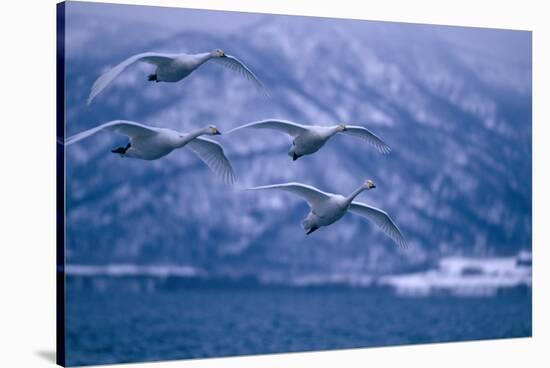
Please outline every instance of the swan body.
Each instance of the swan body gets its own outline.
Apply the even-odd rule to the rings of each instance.
[[[307,234],[310,234],[321,227],[330,225],[339,220],[349,211],[364,217],[374,222],[379,227],[398,245],[404,247],[406,246],[406,242],[401,232],[387,213],[382,210],[354,200],[357,195],[366,190],[374,189],[376,187],[372,181],[368,180],[348,196],[323,192],[316,188],[311,186],[299,183],[286,183],[262,186],[246,189],[249,190],[264,190],[277,189],[286,191],[300,196],[307,202],[310,207],[310,211],[302,223],[303,227]]]
[[[262,93],[268,94],[263,85],[250,69],[243,63],[235,57],[230,55],[225,54],[222,50],[218,49],[210,52],[195,54],[173,54],[150,52],[141,53],[130,57],[117,65],[99,77],[93,84],[88,100],[88,104],[120,74],[128,67],[137,62],[144,62],[156,66],[155,72],[147,77],[149,81],[174,83],[184,79],[206,62],[211,60],[228,68],[238,72],[247,79],[253,82],[257,89]]]
[[[171,129],[152,127],[131,121],[115,120],[71,136],[65,140],[65,145],[70,145],[101,131],[109,130],[129,137],[129,143],[124,147],[115,148],[111,152],[120,154],[121,156],[145,160],[155,160],[167,155],[178,148],[187,147],[209,166],[214,173],[222,178],[224,182],[234,183],[236,179],[233,169],[220,144],[212,140],[199,136],[204,135],[217,135],[221,134],[215,126],[211,125],[191,133],[182,133]]]
[[[170,61],[164,64],[159,64],[156,69],[154,74],[150,75],[151,81],[160,82],[170,82],[175,83],[190,75],[194,71],[204,62],[202,58],[197,55],[190,55],[184,58],[180,56],[176,56]]]
[[[386,154],[392,150],[383,140],[367,129],[361,126],[357,126],[342,124],[330,126],[303,125],[288,120],[272,119],[266,119],[249,123],[230,130],[229,133],[245,128],[264,129],[271,129],[280,131],[285,133],[294,138],[288,154],[294,161],[305,155],[313,154],[318,151],[330,138],[339,133],[355,136],[364,139],[375,147],[380,152]]]

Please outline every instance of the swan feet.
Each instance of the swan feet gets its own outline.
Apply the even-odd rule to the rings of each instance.
[[[116,153],[120,153],[118,154],[124,155],[129,148],[131,147],[131,143],[129,143],[125,146],[127,147],[119,147],[115,149],[114,149],[110,152]]]
[[[157,80],[157,75],[155,74],[150,74],[148,77],[148,81],[152,81],[159,82],[158,78]]]
[[[288,153],[289,154],[287,155],[291,157],[293,161],[296,161],[300,156],[296,154],[296,152],[294,150],[294,144],[291,149]]]
[[[319,226],[313,226],[313,227],[309,229],[306,233],[306,235],[308,235],[320,228]]]

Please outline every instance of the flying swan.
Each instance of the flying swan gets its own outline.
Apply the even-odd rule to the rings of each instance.
[[[147,160],[156,160],[170,153],[174,150],[184,147],[188,148],[194,153],[217,175],[226,183],[234,183],[236,179],[235,173],[220,144],[212,140],[200,137],[202,135],[217,135],[221,134],[215,126],[211,125],[191,133],[182,133],[171,129],[152,127],[131,121],[115,120],[103,124],[97,127],[81,132],[70,137],[65,140],[65,145],[70,145],[101,131],[108,130],[127,136],[130,140],[126,146],[113,149],[112,152],[122,156]]]
[[[269,95],[263,85],[249,68],[234,56],[225,54],[223,50],[217,49],[211,52],[195,54],[170,54],[151,52],[146,52],[132,56],[117,65],[99,77],[93,84],[87,103],[90,104],[92,101],[106,86],[129,66],[137,62],[143,62],[157,66],[155,72],[147,77],[149,81],[162,82],[177,82],[188,76],[197,69],[204,63],[211,60],[237,72],[247,79],[253,82],[256,88],[265,95]]]
[[[302,125],[291,121],[275,119],[268,119],[252,122],[232,129],[227,133],[231,133],[244,128],[267,129],[272,129],[281,131],[289,135],[293,138],[293,142],[288,154],[293,160],[297,160],[299,157],[317,152],[331,137],[338,133],[344,133],[364,139],[368,142],[376,147],[380,152],[386,154],[392,150],[384,141],[364,127],[342,124],[331,126]]]
[[[303,227],[307,234],[310,234],[321,227],[330,225],[342,218],[349,210],[372,221],[385,232],[385,234],[401,247],[406,247],[406,242],[401,232],[386,212],[376,208],[360,202],[354,201],[354,198],[362,192],[376,187],[371,180],[367,180],[363,184],[347,197],[337,194],[323,192],[316,188],[311,186],[298,183],[286,183],[262,186],[245,189],[246,190],[261,190],[278,189],[292,193],[300,196],[307,202],[311,209],[309,213],[302,223]]]

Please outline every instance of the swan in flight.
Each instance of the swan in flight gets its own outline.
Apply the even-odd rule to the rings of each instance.
[[[122,156],[147,160],[156,160],[170,153],[176,149],[184,147],[188,148],[207,164],[210,169],[226,183],[234,183],[236,179],[235,173],[220,144],[212,140],[200,137],[202,135],[217,135],[221,134],[215,126],[211,125],[191,133],[182,133],[171,129],[152,127],[131,121],[115,120],[103,124],[97,127],[81,132],[70,137],[65,140],[65,145],[70,145],[101,131],[108,130],[127,136],[130,140],[126,146],[113,149],[112,152]]]
[[[364,139],[369,143],[375,146],[380,152],[386,154],[392,150],[383,140],[367,129],[361,126],[341,124],[333,126],[302,125],[291,121],[275,119],[267,119],[253,122],[237,127],[229,131],[228,134],[244,128],[267,129],[271,129],[278,130],[287,134],[293,138],[293,142],[288,154],[293,160],[297,160],[299,157],[317,152],[331,137],[338,133],[344,133]]]
[[[300,196],[307,202],[311,209],[309,213],[302,223],[303,227],[307,234],[310,234],[321,227],[330,225],[340,219],[349,211],[364,217],[374,222],[379,227],[396,243],[402,247],[406,247],[406,242],[401,232],[387,213],[379,209],[360,202],[354,201],[355,197],[365,190],[369,190],[376,187],[371,180],[367,180],[358,188],[347,197],[342,195],[323,192],[316,188],[311,186],[298,183],[288,183],[269,185],[245,189],[246,190],[262,190],[277,189],[289,192]]]
[[[237,58],[233,56],[225,54],[223,50],[217,49],[211,52],[195,54],[170,54],[151,52],[146,52],[132,56],[117,65],[99,77],[93,84],[87,103],[90,104],[92,101],[106,86],[129,66],[137,62],[144,62],[156,66],[156,71],[148,76],[148,81],[163,82],[177,82],[188,76],[204,63],[210,60],[237,72],[247,79],[253,82],[256,88],[265,95],[269,95],[267,91],[259,80],[249,68]]]

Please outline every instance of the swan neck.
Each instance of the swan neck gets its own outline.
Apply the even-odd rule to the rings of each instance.
[[[206,52],[208,53],[204,53],[196,54],[196,57],[199,64],[202,64],[207,61],[214,57],[212,53]]]
[[[365,185],[362,185],[353,192],[347,197],[348,204],[352,204],[350,203],[362,192],[368,189]]]
[[[183,137],[180,141],[178,145],[178,147],[182,147],[192,140],[202,135],[206,134],[206,133],[205,129],[201,129],[194,132],[188,134]]]
[[[336,126],[332,128],[330,132],[331,132],[331,136],[336,134],[342,131],[342,130],[341,126]]]

